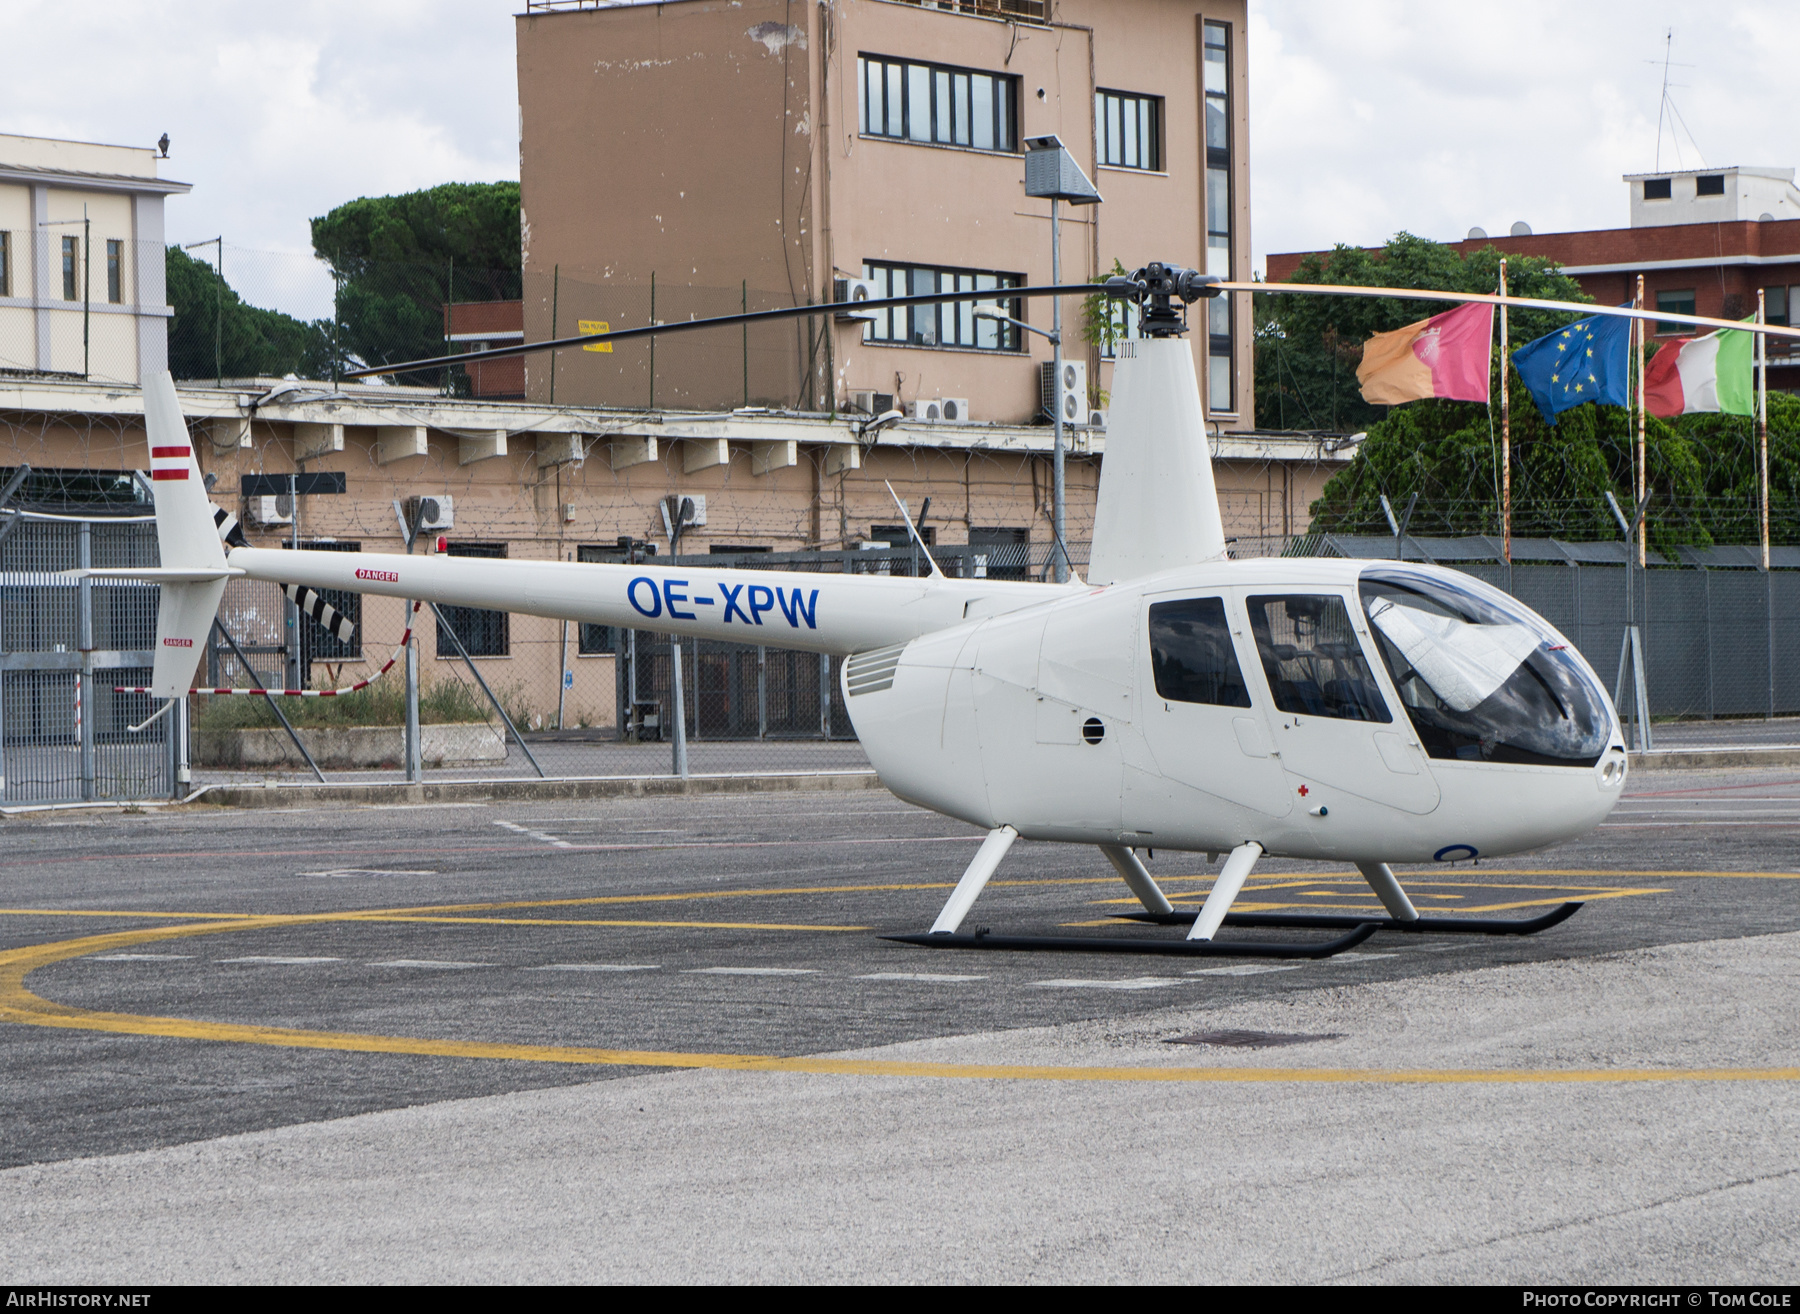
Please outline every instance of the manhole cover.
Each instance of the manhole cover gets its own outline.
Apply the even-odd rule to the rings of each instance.
[[[1221,1030],[1194,1034],[1167,1039],[1162,1043],[1194,1045],[1208,1045],[1247,1048],[1276,1047],[1343,1038],[1341,1033],[1308,1034],[1304,1033],[1281,1033],[1247,1030]]]

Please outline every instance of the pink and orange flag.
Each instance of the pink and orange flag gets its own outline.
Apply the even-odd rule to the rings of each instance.
[[[1371,404],[1389,405],[1430,398],[1485,402],[1489,400],[1490,356],[1494,307],[1490,304],[1472,303],[1399,329],[1373,336],[1366,342],[1357,375],[1363,398]]]

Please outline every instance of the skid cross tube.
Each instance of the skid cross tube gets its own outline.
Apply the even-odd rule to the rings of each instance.
[[[1350,932],[1335,939],[1310,943],[1147,939],[1095,937],[1001,936],[979,930],[973,935],[942,933],[884,936],[885,940],[931,948],[974,950],[1042,951],[1168,955],[1172,956],[1301,959],[1326,959],[1364,942],[1379,928],[1374,922],[1358,922]],[[1159,920],[1157,914],[1134,914],[1140,920]]]
[[[1367,926],[1374,930],[1391,930],[1427,934],[1531,935],[1569,920],[1584,904],[1571,900],[1540,916],[1527,919],[1493,919],[1418,917],[1415,921],[1355,914],[1229,913],[1222,924],[1233,927],[1343,929]],[[1177,926],[1190,925],[1198,915],[1193,911],[1178,910],[1167,913],[1134,912],[1113,914],[1120,919],[1162,925]]]

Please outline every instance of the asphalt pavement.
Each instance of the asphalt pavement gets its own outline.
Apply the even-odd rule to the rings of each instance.
[[[1600,831],[1550,853],[1400,874],[1418,903],[1447,915],[1528,916],[1571,898],[1587,904],[1571,921],[1528,939],[1380,934],[1349,954],[1308,962],[925,950],[877,938],[927,928],[981,835],[876,792],[242,811],[201,806],[144,814],[37,814],[0,821],[0,1090],[0,1275],[9,1281],[302,1280],[1178,1280],[1793,1281],[1800,1258],[1797,1130],[1800,771],[1641,774]],[[1020,842],[970,918],[1002,934],[1145,935],[1109,917],[1134,905],[1097,852]],[[1376,913],[1367,888],[1348,870],[1267,862],[1238,906]],[[1148,864],[1180,905],[1195,906],[1211,882],[1203,858],[1161,852]]]

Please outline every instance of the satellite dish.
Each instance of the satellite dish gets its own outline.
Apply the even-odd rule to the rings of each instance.
[[[1489,234],[1482,228],[1478,226],[1469,228],[1466,240],[1483,240],[1488,238]]]
[[[1510,229],[1510,235],[1515,237],[1532,236],[1532,230],[1528,223],[1521,220],[1513,223]]]

